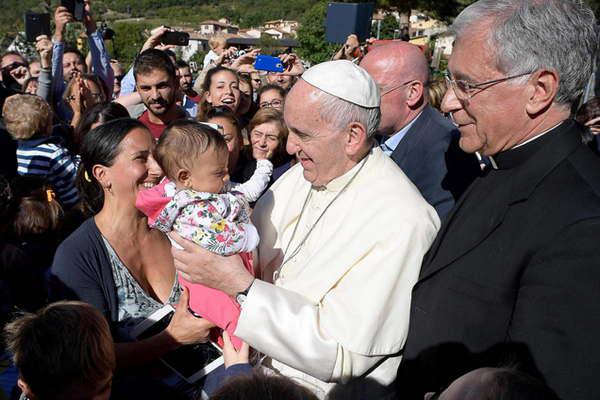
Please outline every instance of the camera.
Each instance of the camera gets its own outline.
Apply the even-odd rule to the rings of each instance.
[[[107,25],[104,21],[100,26],[98,30],[102,36],[104,40],[112,40],[116,34],[115,31],[110,28],[109,29]]]
[[[190,35],[186,32],[172,31],[167,31],[162,35],[161,42],[166,45],[188,46],[189,42]]]

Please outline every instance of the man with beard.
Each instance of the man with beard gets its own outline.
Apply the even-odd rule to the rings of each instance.
[[[193,88],[193,77],[188,63],[182,60],[178,60],[176,64],[180,87],[183,97],[182,95],[181,105],[191,118],[195,118],[197,114],[197,105],[200,101],[201,97]]]
[[[177,106],[176,101],[179,84],[176,78],[175,66],[166,53],[160,50],[154,49],[149,49],[139,54],[135,60],[133,70],[136,83],[136,89],[140,96],[147,110],[138,118],[150,131],[157,140],[160,137],[168,123],[174,120],[182,118],[187,118],[185,112]]]

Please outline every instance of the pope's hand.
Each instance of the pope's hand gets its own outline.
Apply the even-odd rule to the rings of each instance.
[[[180,271],[185,279],[195,283],[200,283],[218,290],[220,290],[232,296],[247,289],[255,278],[246,270],[240,257],[236,255],[226,257],[220,256],[202,248],[194,243],[183,238],[174,232],[170,232],[169,237],[181,246],[184,250],[179,250],[172,247],[171,251],[174,259],[176,269]]]

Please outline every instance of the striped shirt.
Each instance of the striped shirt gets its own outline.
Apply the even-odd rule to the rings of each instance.
[[[78,193],[75,184],[77,169],[79,162],[79,157],[71,155],[69,151],[63,146],[61,138],[53,136],[35,139],[18,141],[17,154],[17,170],[18,174],[24,176],[26,175],[44,177],[49,184],[52,185],[61,204],[67,209],[79,201]]]

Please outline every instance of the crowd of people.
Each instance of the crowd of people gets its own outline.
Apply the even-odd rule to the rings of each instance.
[[[436,399],[594,399],[600,392],[594,382],[600,351],[593,341],[600,328],[600,260],[596,246],[600,236],[599,99],[593,96],[599,31],[592,11],[579,0],[479,0],[462,11],[451,26],[456,39],[444,80],[434,79],[424,50],[403,40],[362,47],[354,34],[330,60],[308,68],[294,52],[278,54],[284,72],[264,72],[254,67],[260,48],[241,53],[216,36],[197,76],[163,39],[172,29],[162,26],[153,30],[129,69],[110,57],[86,0],[84,21],[90,53],[86,56],[65,42],[65,27],[75,19],[64,6],[55,8],[53,37],[37,37],[35,60],[10,50],[1,56],[0,203],[0,321],[4,329],[0,390],[6,399]]]

